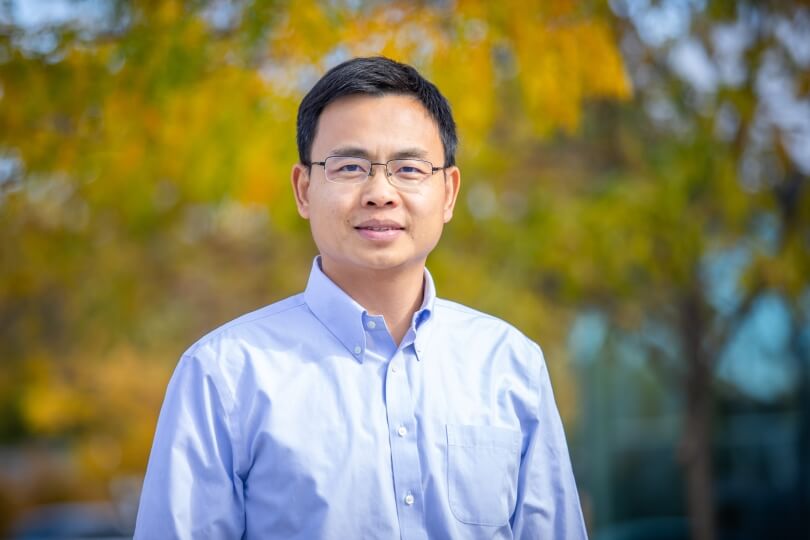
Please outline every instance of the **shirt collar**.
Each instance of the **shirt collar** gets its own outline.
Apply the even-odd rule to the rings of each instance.
[[[313,262],[307,286],[304,295],[305,301],[313,314],[344,346],[352,355],[361,361],[366,348],[365,332],[363,322],[366,310],[332,281],[321,269],[320,256],[316,256]],[[436,296],[435,287],[431,274],[425,268],[424,275],[423,303],[413,317],[410,335],[416,334],[416,341],[420,341],[420,329],[430,325],[426,323],[432,318]],[[403,343],[407,345],[407,334]],[[417,359],[421,355],[417,351]]]

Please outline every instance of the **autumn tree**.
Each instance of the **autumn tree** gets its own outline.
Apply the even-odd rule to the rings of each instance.
[[[472,191],[488,175],[502,174],[505,161],[492,144],[514,129],[530,140],[577,129],[587,100],[626,98],[630,92],[606,4],[574,1],[437,2],[113,1],[73,3],[63,19],[26,17],[24,1],[0,4],[0,339],[4,357],[0,369],[0,441],[32,448],[48,443],[62,447],[83,480],[65,480],[73,494],[98,496],[109,476],[143,469],[163,388],[177,355],[199,334],[233,316],[300,289],[313,250],[305,225],[296,217],[287,186],[290,166],[296,161],[295,116],[298,101],[324,70],[353,55],[383,54],[414,64],[441,87],[453,104],[462,139],[462,160]],[[516,299],[514,320],[536,338],[543,327],[562,327],[532,292],[531,280],[488,279],[487,268],[497,253],[482,254],[457,266],[453,255],[436,260],[436,278],[454,294],[487,302],[485,290]],[[478,227],[471,218],[459,218],[452,253],[476,250]],[[29,500],[41,499],[45,483],[52,491],[60,481],[54,476],[27,491]],[[559,399],[573,404],[572,393],[562,390]],[[524,206],[522,192],[516,192],[513,203]],[[474,212],[487,206],[479,196]]]
[[[635,98],[632,104],[593,107],[582,137],[540,143],[522,138],[519,131],[506,132],[500,152],[510,155],[513,166],[478,197],[492,208],[478,218],[488,224],[474,233],[480,244],[472,256],[496,252],[488,261],[490,277],[511,273],[557,307],[560,313],[589,309],[603,313],[613,332],[637,334],[664,381],[678,381],[684,413],[679,455],[686,487],[685,499],[693,539],[715,538],[712,450],[717,362],[761,299],[774,293],[791,304],[798,333],[808,326],[808,316],[802,305],[810,273],[810,209],[808,135],[808,58],[799,38],[810,30],[808,12],[803,3],[709,2],[707,6],[683,4],[675,15],[652,3],[612,2],[619,19],[626,63],[634,80]],[[711,263],[742,253],[740,268],[717,279],[710,271]],[[734,294],[718,302],[716,288],[730,284]],[[514,191],[526,195],[528,203],[515,202]]]

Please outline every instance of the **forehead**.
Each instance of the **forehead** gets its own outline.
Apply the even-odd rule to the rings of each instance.
[[[443,157],[443,149],[437,123],[418,99],[409,95],[387,94],[382,96],[354,95],[340,98],[330,103],[321,113],[313,143],[313,157],[319,159],[338,148],[349,146],[363,148],[370,154],[383,156],[387,153],[394,152],[399,148],[408,147],[418,147],[424,149],[426,153],[437,159]]]

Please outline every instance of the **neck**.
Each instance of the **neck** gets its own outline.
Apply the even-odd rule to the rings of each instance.
[[[345,292],[367,310],[370,314],[383,316],[395,343],[399,345],[409,329],[414,313],[420,308],[423,301],[424,275],[424,264],[411,267],[393,269],[357,271],[353,269],[349,273],[339,266],[322,259],[322,271]]]

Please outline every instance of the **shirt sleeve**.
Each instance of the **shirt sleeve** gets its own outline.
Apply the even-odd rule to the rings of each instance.
[[[546,365],[539,347],[532,343],[535,350],[532,360],[539,363],[538,398],[535,422],[531,422],[527,445],[521,459],[516,507],[511,523],[514,538],[524,540],[543,538],[552,538],[562,540],[573,540],[588,539],[582,515],[579,498],[562,424],[554,398]]]
[[[241,538],[244,530],[244,500],[242,480],[235,472],[236,438],[229,423],[234,401],[217,375],[215,362],[206,363],[194,356],[183,356],[170,381],[159,417],[140,500],[134,539],[154,539]]]

